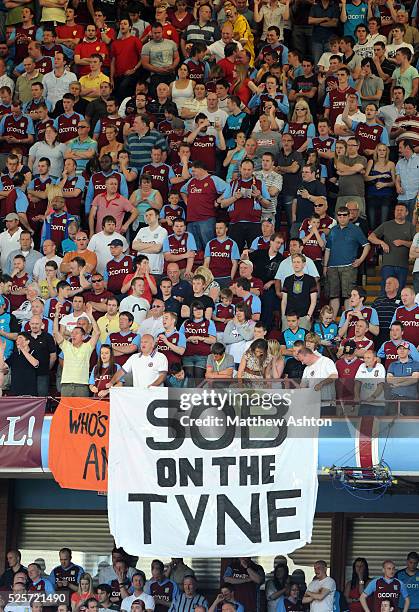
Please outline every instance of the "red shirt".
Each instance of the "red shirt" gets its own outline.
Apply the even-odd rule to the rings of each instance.
[[[223,59],[217,62],[217,65],[221,67],[224,73],[224,76],[231,86],[233,84],[234,78],[233,73],[235,69],[235,64],[226,58]]]
[[[114,217],[116,221],[116,231],[120,232],[125,214],[127,212],[132,213],[133,208],[129,201],[129,200],[118,194],[117,194],[115,198],[108,200],[105,193],[97,195],[92,202],[92,208],[97,207],[96,218],[96,233],[101,231],[103,216],[110,215]]]
[[[142,296],[145,299],[151,304],[152,298],[152,294],[151,289],[146,277],[143,277],[144,283],[144,292]],[[132,281],[135,275],[135,273],[130,273],[125,276],[123,280],[123,284]],[[153,276],[150,273],[150,277],[154,282],[156,286],[157,286],[156,282]],[[131,295],[132,293],[132,289],[130,288],[127,293],[127,295]]]
[[[102,54],[105,59],[108,55],[108,50],[106,45],[101,41],[97,40],[90,42],[84,40],[75,46],[74,55],[80,56],[80,59],[84,59],[89,58],[92,54],[97,53]],[[78,75],[82,76],[86,75],[90,73],[90,65],[78,65]]]
[[[122,76],[127,71],[133,69],[139,63],[141,56],[142,44],[139,39],[133,36],[127,37],[129,38],[116,40],[112,43],[111,50],[111,55],[114,60],[115,58],[115,77]]]
[[[60,39],[83,39],[84,35],[84,27],[78,24],[74,24],[73,26],[69,25],[60,25],[56,27],[57,37]]]

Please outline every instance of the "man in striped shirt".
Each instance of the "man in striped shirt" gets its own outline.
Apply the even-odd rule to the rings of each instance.
[[[146,115],[135,117],[133,125],[133,131],[129,133],[126,142],[126,148],[129,154],[130,162],[131,166],[135,167],[139,174],[144,166],[151,163],[151,151],[154,147],[161,148],[163,152],[167,152],[168,148],[166,139],[157,131],[150,128],[150,120]]]
[[[183,592],[178,594],[172,603],[169,612],[194,612],[198,606],[204,608],[207,612],[208,608],[208,603],[204,596],[197,593],[197,580],[192,576],[186,576],[183,581]]]

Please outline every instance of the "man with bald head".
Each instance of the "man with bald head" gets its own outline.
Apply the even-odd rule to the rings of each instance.
[[[237,45],[240,52],[242,49],[242,45],[237,41],[233,40],[233,25],[227,21],[223,26],[221,32],[221,38],[210,45],[207,50],[215,60],[217,62],[225,58],[224,52],[225,46],[230,43],[234,41]]]
[[[55,363],[57,356],[55,343],[52,335],[44,330],[44,322],[41,316],[37,315],[33,315],[29,322],[30,346],[33,351],[34,356],[38,359],[39,363],[37,370],[37,395],[41,397],[49,395],[49,373]]]
[[[132,374],[134,387],[144,389],[162,386],[166,379],[168,372],[168,362],[166,356],[155,349],[155,341],[152,335],[148,334],[144,334],[141,339],[140,349],[139,353],[135,353],[129,357],[120,370],[117,371],[106,388],[110,388],[126,374]]]

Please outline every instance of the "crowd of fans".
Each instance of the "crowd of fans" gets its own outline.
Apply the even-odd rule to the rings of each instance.
[[[273,571],[266,576],[263,567],[250,558],[233,558],[222,562],[220,590],[215,596],[206,596],[199,587],[199,576],[180,558],[173,558],[166,565],[158,559],[152,561],[148,580],[145,572],[135,568],[139,559],[127,557],[122,549],[112,551],[112,565],[100,564],[95,578],[73,562],[70,548],[64,548],[59,551],[60,563],[49,575],[45,573],[45,562],[41,557],[25,567],[21,564],[20,551],[11,550],[7,554],[8,566],[0,578],[0,608],[2,612],[15,612],[22,609],[16,603],[26,595],[32,595],[31,612],[42,612],[42,595],[58,593],[66,603],[58,603],[57,612],[104,612],[111,610],[125,612],[271,612],[386,612],[399,609],[405,612],[416,610],[419,602],[417,588],[419,555],[415,552],[407,554],[406,567],[396,572],[396,566],[392,560],[386,559],[382,565],[382,575],[372,578],[366,558],[359,557],[354,560],[350,579],[341,590],[332,577],[327,574],[328,569],[325,561],[319,560],[314,563],[314,576],[307,585],[304,570],[297,569],[290,573],[286,557],[275,556]]]
[[[419,264],[418,203],[419,175],[418,52],[417,1],[402,6],[391,0],[341,0],[223,0],[114,2],[96,3],[90,0],[1,0],[0,11],[0,215],[4,230],[0,235],[0,380],[2,389],[13,395],[108,396],[112,385],[180,387],[202,379],[276,380],[295,379],[321,390],[324,404],[353,398],[360,410],[385,411],[384,400],[405,400],[405,412],[414,411],[419,373]],[[367,274],[379,263],[381,287],[372,306],[367,304]],[[413,286],[408,273],[413,259]]]

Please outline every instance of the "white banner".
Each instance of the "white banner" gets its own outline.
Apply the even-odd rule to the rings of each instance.
[[[110,530],[118,547],[133,555],[153,557],[226,557],[287,554],[311,541],[312,528],[317,494],[318,423],[320,394],[311,389],[249,391],[243,404],[243,390],[169,390],[165,389],[147,390],[120,387],[111,389],[111,402],[108,479],[108,511]],[[173,399],[177,391],[178,402]]]

